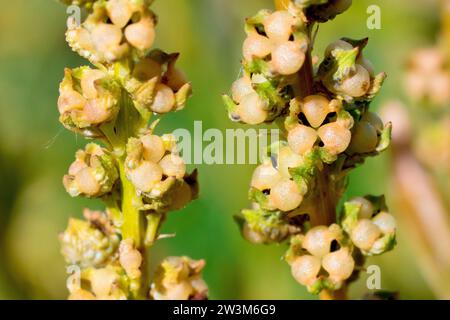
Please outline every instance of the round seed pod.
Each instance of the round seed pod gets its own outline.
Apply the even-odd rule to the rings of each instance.
[[[331,56],[333,51],[337,49],[348,51],[353,49],[353,46],[349,43],[345,41],[341,40],[337,40],[329,45],[328,46],[325,51],[325,55],[326,57],[330,57]]]
[[[272,53],[272,66],[275,72],[282,75],[290,75],[295,73],[299,71],[303,64],[305,60],[305,54],[300,43],[292,41],[287,41],[275,47]]]
[[[376,113],[371,112],[367,112],[362,116],[361,120],[369,123],[379,132],[380,132],[384,129],[384,125],[382,120],[381,119]]]
[[[125,27],[131,18],[133,13],[133,11],[130,5],[128,0],[109,0],[106,5],[106,9],[109,17],[113,23],[117,26],[121,28]]]
[[[370,201],[363,197],[357,197],[350,200],[349,203],[355,203],[361,205],[361,207],[358,216],[359,219],[371,219],[374,212],[374,207],[372,203]]]
[[[135,169],[128,172],[129,178],[133,184],[139,191],[144,192],[150,192],[157,183],[161,181],[163,173],[160,166],[152,162],[147,161],[143,161],[142,164]]]
[[[143,152],[143,156],[145,160],[155,163],[158,163],[163,157],[166,151],[165,149],[163,140],[158,136],[150,134],[149,134],[142,136],[140,139],[142,143],[144,149]]]
[[[321,126],[330,111],[329,103],[330,103],[328,99],[323,96],[319,95],[312,95],[305,98],[301,107],[302,111],[309,123],[313,128],[317,128]]]
[[[357,64],[361,65],[364,68],[368,71],[370,76],[373,77],[375,76],[375,69],[371,61],[366,58],[361,54],[361,55],[357,60]]]
[[[297,258],[291,263],[291,271],[292,275],[296,281],[303,285],[308,286],[312,285],[317,279],[319,272],[321,268],[321,262],[319,258],[309,255],[305,255]]]
[[[243,122],[248,124],[255,125],[263,123],[267,119],[268,113],[267,109],[267,103],[259,97],[259,95],[255,92],[249,94],[244,97],[239,105],[238,109],[238,113],[240,118]]]
[[[349,145],[351,140],[351,132],[336,122],[330,123],[319,128],[318,134],[324,145],[327,150],[333,154],[337,154],[341,153],[345,151]]]
[[[186,172],[186,166],[183,159],[179,156],[174,154],[169,154],[162,158],[162,159],[159,163],[159,164],[162,169],[163,174],[170,177],[175,177],[178,179],[182,179],[184,176]]]
[[[255,58],[263,58],[267,56],[271,53],[272,48],[272,44],[270,40],[266,37],[262,36],[255,32],[249,35],[246,39],[243,44],[243,54],[245,59],[249,61]]]
[[[242,101],[244,97],[254,92],[250,79],[248,77],[244,76],[234,82],[231,89],[232,95],[233,100],[238,103]]]
[[[355,263],[350,251],[347,247],[344,247],[339,250],[328,254],[323,258],[322,262],[322,266],[329,274],[331,280],[338,282],[344,281],[349,278],[352,274],[354,269]]]
[[[311,254],[316,257],[320,258],[331,252],[330,251],[332,240],[336,240],[336,234],[330,231],[329,227],[323,226],[318,226],[313,228],[307,232],[304,239],[302,243],[303,248],[307,250]]]
[[[302,156],[299,155],[293,152],[293,151],[289,146],[285,146],[285,147],[280,148],[277,159],[277,168],[280,174],[285,178],[291,178],[289,171],[290,168],[296,168],[303,164],[304,161]]]
[[[294,22],[294,17],[287,11],[276,11],[271,14],[265,19],[264,24],[264,29],[268,37],[272,40],[276,42],[284,42],[288,41],[291,35],[293,30],[292,30]]]
[[[112,24],[100,23],[94,27],[91,34],[92,41],[97,51],[109,58],[114,58],[115,55],[114,52],[117,52],[120,47],[120,43],[122,39],[122,32],[120,28]]]
[[[317,140],[317,132],[313,129],[309,127],[302,125],[297,125],[295,128],[289,131],[287,140],[291,149],[296,153],[302,155],[311,150]]]
[[[77,173],[74,177],[74,183],[77,185],[79,193],[83,194],[89,197],[95,196],[99,193],[101,188],[99,183],[96,178],[95,170],[91,168],[84,168]]]
[[[257,167],[253,174],[251,182],[251,186],[261,191],[273,188],[277,183],[281,181],[282,177],[278,171],[274,168],[271,163],[267,163],[261,165]]]
[[[397,227],[396,221],[394,217],[390,214],[386,212],[380,212],[372,221],[381,231],[384,234],[390,234],[395,232]]]
[[[141,51],[144,51],[150,49],[155,39],[155,28],[153,20],[150,16],[143,16],[138,22],[128,25],[125,29],[124,33],[125,37],[130,44],[134,47]]]
[[[140,277],[141,273],[140,268],[142,264],[142,256],[140,252],[135,249],[130,238],[126,240],[122,240],[119,246],[119,260],[120,264],[124,269],[129,277],[133,279]]]
[[[358,64],[356,66],[356,72],[351,76],[343,81],[338,87],[338,91],[352,97],[362,97],[367,93],[369,89],[371,84],[371,80],[369,72],[365,68]]]
[[[156,85],[155,90],[156,91],[153,103],[151,109],[153,112],[161,114],[166,113],[171,111],[175,105],[175,95],[172,89],[164,84],[160,83]]]
[[[375,151],[379,140],[378,135],[376,129],[369,123],[364,121],[360,121],[362,122],[357,123],[354,129],[349,148],[349,150],[355,153],[369,153]]]
[[[275,185],[272,189],[269,197],[273,202],[273,203],[279,210],[284,211],[290,211],[296,209],[300,205],[303,200],[303,196],[300,191],[297,185],[294,181],[288,179],[284,179]]]
[[[361,249],[366,251],[370,250],[377,239],[381,236],[381,232],[379,228],[371,221],[366,219],[361,219],[356,225],[351,232],[351,238],[354,245]]]

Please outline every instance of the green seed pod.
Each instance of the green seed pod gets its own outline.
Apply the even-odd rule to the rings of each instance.
[[[113,158],[109,155],[98,145],[91,143],[86,146],[85,150],[79,150],[76,154],[76,161],[70,166],[68,174],[64,176],[63,181],[65,187],[68,193],[73,197],[81,195],[88,197],[100,197],[111,191],[118,178],[118,172],[115,164]]]
[[[206,300],[208,296],[208,288],[201,275],[201,272],[205,265],[205,260],[200,260],[196,261],[186,257],[168,257],[158,266],[155,275],[154,281],[151,285],[150,296],[156,300]]]
[[[94,267],[95,268],[103,266],[115,259],[115,254],[118,248],[119,242],[119,237],[115,234],[109,234],[105,233],[89,222],[70,218],[68,227],[60,236],[61,250],[67,264],[76,265],[80,266],[82,268]]]

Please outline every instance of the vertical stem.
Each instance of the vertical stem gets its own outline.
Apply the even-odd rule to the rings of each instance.
[[[335,195],[330,192],[330,181],[328,177],[328,172],[326,164],[323,170],[318,173],[317,184],[316,186],[317,208],[313,208],[311,220],[313,225],[328,225],[334,223],[336,218],[336,207],[337,205]],[[310,23],[307,27],[307,33],[309,44],[305,57],[305,61],[297,76],[297,85],[294,87],[294,91],[297,96],[302,99],[310,95],[314,94],[314,73],[312,59],[312,31],[313,25]],[[346,289],[345,285],[342,289],[335,292],[331,292],[327,290],[323,290],[320,295],[320,299],[325,300],[341,300],[346,299]],[[275,6],[277,10],[287,10],[290,2],[290,0],[274,0]]]

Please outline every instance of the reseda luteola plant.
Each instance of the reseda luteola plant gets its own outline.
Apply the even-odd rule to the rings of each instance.
[[[291,267],[293,277],[313,294],[319,294],[324,299],[344,297],[347,285],[357,278],[367,256],[378,255],[392,249],[395,245],[396,223],[386,206],[383,196],[358,197],[344,203],[341,211],[337,212],[338,203],[346,190],[348,173],[368,157],[377,155],[388,147],[390,142],[391,124],[384,125],[378,116],[369,110],[370,104],[379,91],[385,78],[385,73],[376,74],[363,52],[369,39],[355,40],[344,38],[329,45],[320,64],[314,64],[312,57],[315,25],[332,19],[347,10],[352,4],[352,0],[275,0],[277,11],[262,10],[245,22],[247,37],[243,45],[243,76],[233,84],[231,96],[223,96],[231,120],[253,125],[275,122],[281,127],[285,139],[270,146],[262,163],[253,174],[249,195],[253,208],[243,210],[237,218],[245,238],[253,243],[264,244],[288,242],[290,246],[284,258]]]
[[[58,102],[61,123],[68,129],[82,135],[86,138],[98,140],[101,144],[91,143],[76,153],[76,157],[63,181],[69,195],[102,199],[106,205],[105,212],[85,210],[84,214],[85,220],[71,219],[67,228],[60,237],[64,259],[74,272],[68,280],[69,299],[206,299],[207,287],[201,276],[204,260],[194,261],[187,257],[169,257],[158,266],[152,281],[147,270],[146,250],[162,237],[159,233],[161,223],[169,212],[181,209],[198,196],[197,173],[187,174],[185,164],[177,152],[175,137],[170,134],[159,136],[154,133],[158,120],[148,125],[153,114],[162,115],[171,111],[181,110],[191,93],[191,86],[181,71],[176,68],[177,54],[169,54],[157,49],[151,50],[155,36],[156,15],[150,10],[151,0],[63,0],[65,4],[78,5],[86,9],[87,17],[82,24],[76,25],[71,20],[65,37],[73,50],[90,61],[94,67],[86,66],[65,70],[64,78],[60,85],[60,96]]]

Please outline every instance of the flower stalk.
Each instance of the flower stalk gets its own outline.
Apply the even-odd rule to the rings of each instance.
[[[60,236],[63,256],[68,264],[79,268],[81,272],[70,275],[69,299],[206,299],[208,289],[201,277],[204,260],[196,261],[186,257],[170,257],[161,263],[158,270],[164,270],[153,277],[148,273],[148,250],[160,237],[159,232],[161,223],[169,212],[180,210],[198,196],[197,172],[188,174],[183,160],[178,154],[175,137],[169,133],[161,136],[154,133],[162,115],[183,109],[191,93],[191,85],[183,74],[175,65],[179,53],[168,54],[152,47],[155,36],[156,16],[150,8],[152,0],[63,0],[65,4],[81,5],[86,11],[87,19],[79,25],[70,23],[66,35],[67,41],[73,50],[90,61],[95,68],[85,67],[65,70],[65,77],[61,83],[58,104],[62,124],[68,129],[97,142],[88,144],[85,149],[77,152],[75,161],[64,178],[64,185],[70,195],[102,199],[107,207],[105,212],[85,210],[85,220],[72,219],[67,229]],[[159,116],[156,121],[150,122],[153,116]]]
[[[337,15],[345,12],[352,4],[352,0],[275,0],[276,11],[262,10],[246,20],[245,29],[247,36],[243,46],[243,62],[244,76],[233,84],[231,96],[223,96],[231,120],[252,125],[275,122],[281,129],[284,140],[275,143],[268,148],[262,163],[253,174],[249,196],[253,207],[243,210],[236,218],[246,239],[255,244],[290,243],[284,259],[290,265],[293,277],[311,293],[319,295],[321,299],[345,299],[348,285],[357,278],[367,256],[382,254],[395,246],[396,220],[389,214],[383,197],[368,196],[351,199],[339,210],[338,204],[346,189],[348,173],[368,157],[377,155],[389,146],[391,125],[383,123],[378,116],[369,110],[370,104],[379,91],[386,76],[383,72],[377,75],[363,52],[369,39],[356,40],[343,38],[329,45],[320,64],[313,64],[314,37],[313,32],[316,25],[331,20]]]

